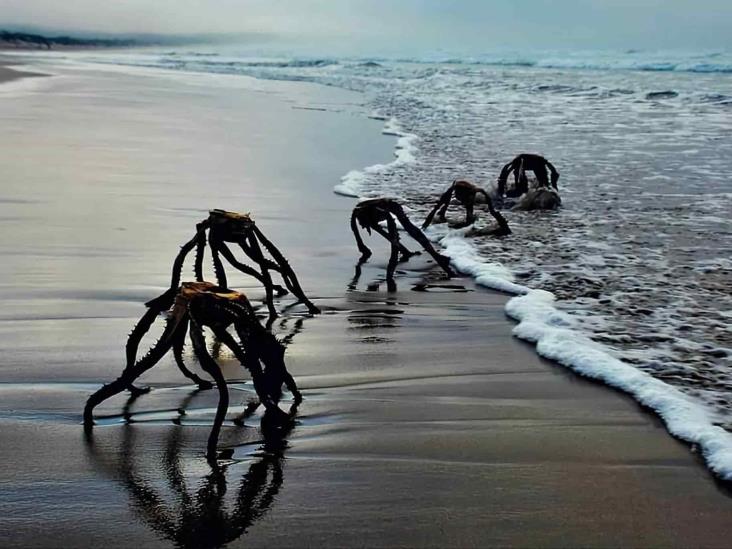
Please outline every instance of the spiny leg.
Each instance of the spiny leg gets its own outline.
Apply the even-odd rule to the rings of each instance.
[[[255,225],[253,229],[257,240],[261,242],[266,250],[269,252],[275,261],[280,267],[285,283],[293,294],[307,306],[310,313],[315,314],[320,313],[320,309],[307,298],[293,270],[284,256],[274,244],[266,238],[259,228]]]
[[[427,228],[431,223],[436,213],[441,209],[438,219],[444,220],[447,209],[453,193],[454,182],[441,196],[426,218],[422,226],[423,230]]]
[[[265,386],[264,379],[267,374],[263,371],[259,362],[259,357],[255,350],[251,346],[245,353],[241,346],[227,330],[223,329],[216,329],[214,332],[219,340],[228,347],[239,361],[250,373],[252,377],[253,384],[261,403],[267,408],[278,408],[277,404],[273,396],[265,391]],[[248,338],[258,337],[256,333],[248,334]]]
[[[361,262],[366,261],[372,254],[371,250],[365,245],[360,235],[358,227],[357,220],[355,212],[351,215],[351,221],[350,223],[352,231],[356,240],[358,249],[361,254]]]
[[[202,367],[215,381],[219,394],[219,400],[213,426],[208,439],[206,456],[209,461],[215,461],[216,457],[216,450],[219,434],[228,409],[229,399],[229,395],[226,381],[219,366],[211,356],[206,348],[205,338],[202,329],[195,321],[192,314],[190,325],[190,333],[194,351]]]
[[[273,295],[274,290],[272,280],[268,270],[263,261],[264,258],[258,242],[254,234],[250,233],[247,238],[248,243],[253,253],[253,259],[259,263],[261,270],[262,281],[265,288],[265,299],[268,309],[270,318],[276,318],[278,315],[274,306]],[[285,281],[286,286],[287,284],[287,279],[283,272],[283,278]]]
[[[488,193],[483,189],[479,189],[478,193],[482,193],[485,197],[487,206],[491,215],[492,215],[498,224],[499,228],[498,235],[503,236],[511,234],[511,231],[509,227],[508,223],[504,217],[496,210],[495,210],[491,199]]]
[[[95,407],[104,401],[120,393],[129,387],[140,376],[159,362],[172,346],[173,323],[169,320],[163,335],[159,341],[149,350],[147,354],[138,361],[131,367],[125,368],[120,377],[109,384],[103,386],[87,399],[84,411],[84,421],[85,429],[89,430],[93,425],[93,411]]]
[[[438,253],[424,234],[415,226],[411,222],[400,205],[396,203],[392,203],[389,207],[390,211],[394,214],[409,235],[420,244],[435,260],[446,273],[450,277],[455,275],[450,266],[449,258]]]
[[[240,247],[247,257],[248,257],[256,262],[254,258],[256,254],[253,251],[248,245],[245,240],[237,242]],[[266,258],[262,258],[262,265],[266,265],[267,269],[275,271],[282,274],[279,266],[272,261]],[[280,297],[289,294],[288,290],[277,284],[273,284],[273,288],[279,298]]]
[[[187,255],[198,243],[202,232],[208,227],[208,221],[203,221],[197,225],[197,230],[196,234],[192,239],[182,246],[180,251],[174,261],[172,272],[170,289],[176,289],[180,286],[181,271]]]
[[[126,345],[126,365],[125,370],[132,367],[136,362],[139,345],[143,337],[149,330],[159,315],[170,308],[174,300],[175,292],[170,289],[160,296],[146,303],[148,309],[135,326],[129,335]],[[130,384],[128,388],[133,395],[137,396],[149,391],[149,388],[143,389]]]
[[[390,257],[387,268],[387,273],[386,277],[388,290],[392,292],[396,290],[396,285],[393,278],[398,258],[398,243],[399,237],[395,222],[392,216],[388,214],[387,219],[388,233],[388,240],[390,241],[391,249]]]
[[[205,390],[213,388],[213,384],[209,381],[201,378],[196,374],[186,367],[183,355],[186,335],[188,330],[188,321],[183,321],[177,329],[173,345],[173,351],[176,363],[181,372],[188,378],[198,385],[199,389]]]
[[[203,270],[203,262],[206,244],[206,238],[205,229],[202,228],[202,224],[197,224],[197,232],[196,253],[194,267],[195,276],[197,281],[204,281]]]
[[[223,265],[219,256],[220,241],[212,237],[211,233],[209,233],[209,243],[211,250],[214,270],[218,285],[224,288],[228,288],[228,284],[226,274]]]
[[[421,254],[417,251],[413,252],[408,249],[404,245],[401,241],[396,242],[401,255],[401,261],[406,261],[412,256]],[[372,229],[386,239],[391,240],[388,232],[383,229],[380,225],[376,225]]]

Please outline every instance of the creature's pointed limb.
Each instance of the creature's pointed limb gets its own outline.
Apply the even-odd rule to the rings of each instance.
[[[197,232],[196,251],[194,269],[195,276],[197,281],[204,281],[203,268],[203,262],[206,245],[206,237],[205,230],[202,223],[197,224]]]
[[[261,402],[266,409],[283,416],[286,415],[277,404],[278,399],[266,391],[267,384],[265,379],[267,374],[261,369],[260,358],[256,350],[256,345],[249,345],[246,354],[243,350],[241,345],[237,343],[233,336],[223,329],[217,329],[215,332],[220,341],[229,347],[241,364],[250,372],[255,390]],[[260,337],[255,333],[249,335],[249,340],[253,337]],[[242,327],[235,325],[241,336]]]
[[[226,381],[219,366],[213,358],[208,352],[203,332],[192,316],[190,326],[190,333],[194,351],[202,367],[214,380],[219,393],[219,400],[213,426],[208,439],[206,456],[209,461],[215,462],[217,456],[216,451],[219,434],[228,409],[229,401],[229,395]]]
[[[214,270],[218,285],[224,288],[228,288],[228,283],[224,267],[219,255],[220,249],[222,243],[217,239],[213,238],[209,232],[209,245],[211,249]]]
[[[85,429],[89,430],[93,425],[93,412],[94,408],[105,400],[112,397],[130,387],[134,381],[136,379],[159,362],[172,346],[174,327],[173,322],[169,320],[161,339],[139,360],[131,367],[125,369],[119,378],[107,385],[102,386],[99,390],[89,397],[86,403],[84,411],[84,421]]]
[[[450,266],[449,258],[438,253],[424,234],[414,225],[413,225],[400,205],[393,202],[390,206],[390,210],[397,218],[407,233],[423,247],[435,260],[438,264],[446,273],[450,277],[455,275]]]
[[[320,309],[311,302],[306,296],[300,285],[296,275],[284,256],[274,244],[268,240],[259,228],[255,225],[253,229],[258,241],[260,241],[265,248],[271,255],[275,261],[280,267],[283,278],[290,291],[300,300],[306,305],[310,313],[315,314],[320,313]]]
[[[170,289],[158,297],[146,303],[148,309],[132,330],[128,338],[126,345],[126,362],[125,371],[133,367],[136,361],[140,342],[144,336],[149,330],[159,315],[168,310],[172,305],[175,298],[175,290]],[[149,392],[149,388],[139,388],[131,384],[128,388],[133,395],[137,396]]]
[[[208,221],[203,221],[197,225],[197,233],[192,239],[182,246],[180,251],[174,261],[172,272],[170,289],[177,289],[180,284],[181,273],[183,265],[188,254],[198,243],[202,232],[204,232],[208,227]]]
[[[483,189],[479,189],[478,192],[483,194],[486,200],[486,204],[488,208],[490,213],[494,218],[498,224],[499,228],[498,232],[496,234],[499,236],[503,236],[511,234],[511,231],[509,227],[508,223],[504,217],[496,210],[495,210],[491,199],[488,193]]]
[[[558,185],[557,185],[560,175],[558,171],[553,164],[549,160],[545,160],[546,165],[551,173],[551,185],[554,189],[558,191]]]
[[[401,254],[401,261],[407,261],[411,257],[415,255],[420,255],[420,252],[417,251],[413,252],[406,248],[400,240],[396,243]],[[391,240],[389,233],[385,230],[379,225],[373,226],[373,230],[379,234],[387,240]]]
[[[433,208],[429,213],[422,225],[422,230],[426,229],[431,223],[436,213],[441,209],[437,219],[444,220],[454,189],[454,182],[441,196]]]
[[[546,166],[538,166],[533,170],[536,176],[539,187],[550,189],[551,188],[547,172]]]
[[[180,371],[188,378],[198,385],[199,389],[204,390],[213,388],[213,384],[209,381],[203,379],[189,369],[186,365],[183,356],[186,335],[188,330],[188,321],[183,321],[178,327],[174,338],[173,347],[173,351],[176,363]]]
[[[395,222],[392,216],[388,214],[387,218],[388,236],[391,246],[390,258],[388,264],[386,278],[388,290],[391,292],[396,291],[396,285],[394,279],[394,272],[397,264],[398,256],[398,247],[399,237]]]
[[[508,178],[511,172],[515,169],[513,160],[503,166],[498,179],[498,186],[497,193],[499,197],[503,197],[505,194],[505,189]]]
[[[275,319],[278,315],[274,305],[273,296],[274,291],[272,279],[267,268],[260,262],[262,282],[265,288],[265,299],[269,314],[270,319]],[[264,258],[256,236],[252,233],[248,235],[247,239],[256,260]],[[286,284],[287,286],[287,278],[283,277]]]
[[[261,261],[255,258],[256,254],[245,240],[240,240],[238,244],[247,257],[248,257],[264,268],[265,266],[268,270],[272,270],[281,274],[281,268],[274,262],[263,256],[261,257]],[[288,290],[277,284],[273,284],[273,289],[277,296],[279,297],[289,294]]]
[[[372,254],[371,250],[365,245],[360,235],[358,227],[357,220],[355,212],[351,216],[350,226],[356,240],[358,249],[361,254],[361,258],[362,262],[366,261]]]

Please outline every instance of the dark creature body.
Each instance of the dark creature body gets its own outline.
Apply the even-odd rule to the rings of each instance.
[[[442,195],[428,215],[422,226],[423,231],[432,223],[436,213],[438,221],[442,222],[446,221],[445,216],[453,194],[457,201],[465,207],[466,211],[466,219],[464,224],[457,226],[462,227],[472,224],[475,220],[474,209],[477,196],[482,193],[485,197],[487,206],[490,213],[498,223],[498,227],[495,231],[495,235],[502,236],[512,233],[505,218],[494,209],[491,199],[487,192],[483,189],[467,181],[461,180],[455,180],[449,188]]]
[[[558,190],[557,184],[559,177],[559,173],[553,165],[546,159],[540,155],[532,154],[520,154],[502,168],[498,181],[498,197],[502,199],[503,195],[514,198],[523,195],[529,190],[526,171],[531,171],[535,174],[539,188],[544,188]],[[514,175],[515,185],[513,189],[506,191],[506,187],[507,179],[512,171]],[[551,183],[548,177],[547,168],[551,174]]]
[[[393,277],[399,254],[401,254],[401,260],[405,261],[420,252],[410,252],[400,241],[398,232],[394,218],[398,220],[407,233],[415,240],[430,254],[450,278],[455,275],[450,267],[448,258],[438,253],[424,234],[409,220],[402,207],[396,200],[388,198],[379,198],[362,201],[354,208],[351,218],[351,228],[356,240],[358,248],[362,255],[361,262],[366,261],[372,254],[371,250],[365,245],[359,233],[358,224],[370,234],[372,230],[386,239],[391,243],[391,254],[387,269],[387,281],[391,288],[394,284]],[[381,227],[380,222],[386,222],[387,226],[386,231]]]
[[[219,393],[219,403],[207,447],[208,460],[215,460],[218,436],[228,408],[229,396],[226,381],[218,364],[207,350],[203,327],[210,328],[219,341],[228,347],[243,366],[250,372],[259,401],[265,406],[269,414],[282,420],[290,417],[277,406],[283,383],[293,395],[297,405],[302,398],[294,380],[287,370],[284,361],[285,347],[259,323],[249,302],[243,294],[206,282],[186,282],[175,292],[170,290],[147,304],[149,309],[130,335],[127,348],[128,364],[118,379],[101,388],[88,399],[84,411],[84,424],[87,431],[93,427],[93,409],[105,400],[130,388],[135,380],[158,363],[172,347],[176,362],[183,373],[200,385],[204,382],[187,369],[182,358],[187,331],[189,333],[195,355],[204,371],[213,378]],[[140,360],[135,360],[140,339],[149,330],[157,316],[165,311],[168,315],[164,331],[157,343]],[[237,338],[228,332],[230,325],[234,328]]]
[[[197,224],[197,234],[182,247],[174,262],[170,289],[176,289],[180,281],[182,267],[187,255],[195,248],[195,272],[196,280],[203,281],[203,259],[207,240],[211,250],[215,274],[219,286],[226,288],[228,284],[225,270],[220,256],[224,257],[231,265],[240,271],[255,278],[264,285],[270,318],[277,316],[273,301],[274,292],[281,296],[289,292],[283,288],[273,283],[270,271],[279,273],[290,292],[306,305],[310,313],[316,314],[321,311],[305,295],[293,270],[281,252],[261,232],[249,215],[215,209],[210,211],[207,219]],[[259,266],[259,271],[237,260],[227,243],[237,244],[246,255]],[[270,254],[272,259],[265,257],[262,247]],[[205,234],[208,229],[208,240]]]

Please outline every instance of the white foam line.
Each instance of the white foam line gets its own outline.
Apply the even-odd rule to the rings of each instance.
[[[548,291],[532,289],[514,282],[512,272],[501,264],[487,262],[464,237],[465,230],[450,230],[436,225],[428,230],[428,236],[443,247],[443,253],[451,258],[452,264],[458,271],[473,276],[478,284],[512,294],[518,294],[507,302],[505,311],[519,323],[513,329],[514,336],[535,344],[538,354],[555,361],[586,377],[598,380],[627,393],[659,415],[672,435],[700,447],[709,468],[720,477],[732,481],[732,434],[714,424],[716,417],[712,410],[670,385],[612,356],[606,346],[593,341],[578,331],[578,320],[556,308],[554,295]]]
[[[416,142],[419,136],[402,131],[397,120],[392,117],[385,124],[381,134],[396,136],[397,140],[394,153],[395,160],[387,164],[377,164],[367,167],[362,170],[352,170],[341,178],[341,183],[334,187],[334,193],[345,196],[359,198],[363,195],[363,185],[370,175],[378,175],[398,166],[415,163],[417,149]]]

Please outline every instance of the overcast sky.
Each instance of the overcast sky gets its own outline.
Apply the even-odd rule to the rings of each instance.
[[[422,47],[473,50],[487,50],[504,47],[559,48],[732,48],[732,0],[0,0],[0,25],[23,24],[67,30],[161,33],[264,32],[332,43],[342,41],[362,46],[392,44],[394,49]]]

